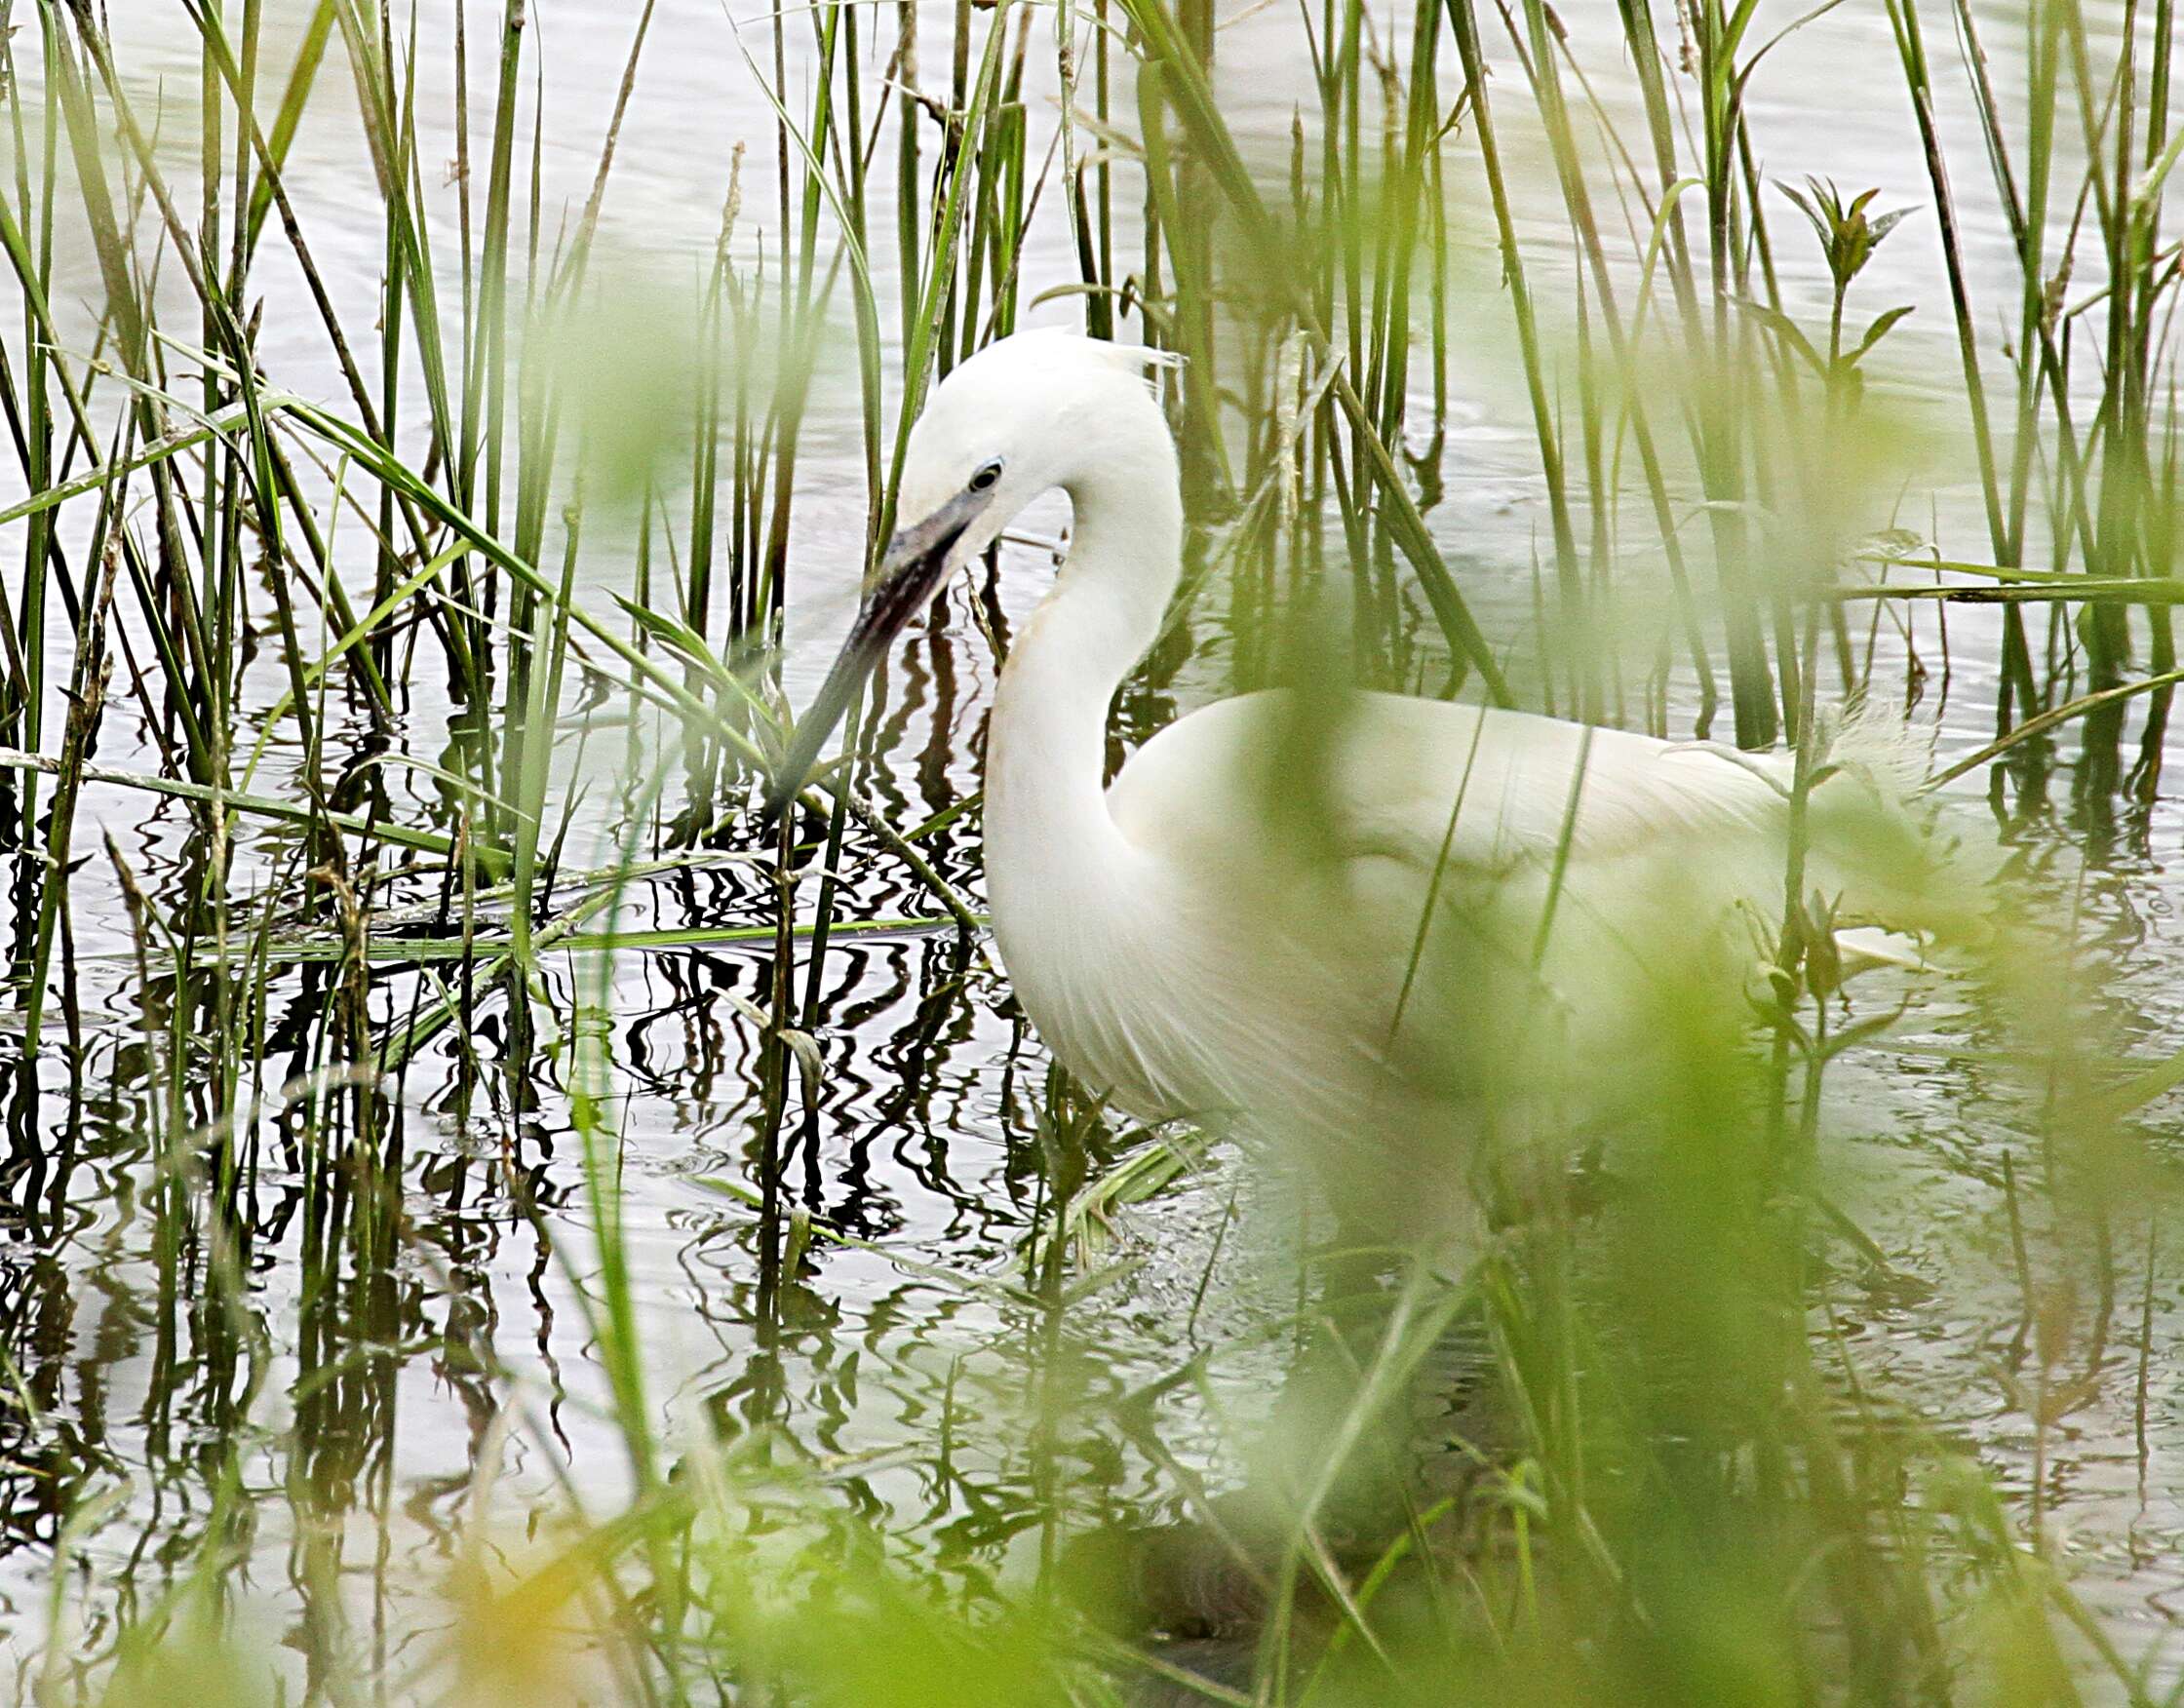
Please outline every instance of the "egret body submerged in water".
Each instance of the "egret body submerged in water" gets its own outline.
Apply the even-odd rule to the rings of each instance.
[[[802,783],[865,674],[956,566],[984,552],[1030,501],[1058,486],[1074,508],[1070,547],[1054,583],[1014,640],[999,678],[985,752],[985,861],[994,938],[1023,1008],[1054,1054],[1094,1091],[1143,1119],[1224,1114],[1319,1139],[1435,1129],[1519,1054],[1509,1029],[1551,1032],[1558,1060],[1602,1061],[1635,985],[1738,943],[1734,913],[1780,922],[1791,814],[1791,761],[1491,708],[1378,693],[1257,692],[1208,705],[1156,733],[1109,784],[1104,763],[1112,698],[1158,635],[1181,573],[1184,523],[1176,446],[1144,372],[1148,353],[1056,331],[1027,331],[988,346],[944,379],[911,432],[898,494],[899,524],[839,659],[800,725],[773,797],[779,808]],[[1933,882],[1947,856],[1917,813],[1888,734],[1852,726],[1809,804],[1806,883],[1847,922],[1924,930],[1982,906],[1960,886]],[[1747,934],[1724,964],[1748,968],[1758,957]]]

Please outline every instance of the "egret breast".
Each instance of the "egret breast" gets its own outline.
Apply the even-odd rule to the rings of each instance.
[[[1025,1013],[1061,1062],[1117,1107],[1142,1119],[1247,1120],[1253,1126],[1310,1127],[1316,1136],[1355,1129],[1384,1075],[1373,1016],[1383,1028],[1394,995],[1382,955],[1363,968],[1354,953],[1331,950],[1327,897],[1295,891],[1280,873],[1251,859],[1208,860],[1171,851],[1164,858],[1137,857],[1074,889],[1056,881],[1056,861],[1034,895],[1012,881],[1012,862],[989,863],[995,943]],[[1355,950],[1355,934],[1333,933]]]

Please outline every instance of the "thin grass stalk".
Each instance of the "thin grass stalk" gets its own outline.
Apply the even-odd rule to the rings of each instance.
[[[40,182],[34,191],[29,175],[30,152],[20,99],[8,102],[15,143],[18,218],[10,226],[36,233],[36,254],[18,261],[34,273],[39,287],[22,298],[22,346],[25,356],[19,432],[26,492],[32,500],[46,492],[54,477],[54,420],[49,395],[49,354],[40,336],[40,302],[50,293],[58,141],[58,108],[53,100],[45,101],[39,151]],[[74,604],[58,556],[52,518],[42,511],[31,516],[25,528],[21,609],[16,648],[19,698],[10,729],[21,745],[36,750],[42,743],[45,679],[46,596],[50,569],[58,570],[63,599]],[[20,796],[20,846],[33,845],[38,816],[38,790],[26,777]],[[0,43],[0,67],[11,89],[20,88],[11,29]],[[48,11],[41,18],[46,42],[51,43],[57,24]],[[7,390],[12,409],[17,392],[12,382]]]
[[[507,358],[509,253],[518,86],[527,0],[506,0],[502,20],[500,58],[488,159],[488,180],[478,275],[477,320],[466,354],[460,458],[452,496],[465,512],[477,507],[487,532],[497,533],[500,525],[507,410]],[[495,787],[490,756],[481,744],[478,759],[482,783],[489,794]],[[482,608],[489,616],[498,598],[497,585],[486,584]],[[465,567],[460,580],[475,592],[481,590],[478,578]],[[482,624],[473,632],[482,652],[488,640]],[[485,699],[476,703],[473,715],[483,722]],[[514,828],[499,823],[496,835]]]
[[[2010,548],[2011,536],[1998,475],[1969,285],[1944,156],[1934,117],[1932,85],[1916,0],[1889,0],[1889,14],[1919,131],[1924,158],[1932,191],[1958,334],[1959,353],[1970,416],[1984,513],[1997,562]],[[2029,254],[2038,255],[2039,233],[2028,225]],[[2019,681],[2020,693],[2030,683]]]
[[[33,1059],[39,1047],[53,954],[66,907],[74,823],[87,759],[96,736],[111,668],[107,642],[108,623],[120,555],[109,538],[99,560],[102,566],[98,582],[84,603],[77,633],[69,701],[45,840],[45,867],[35,938],[22,990],[24,1035]],[[102,508],[112,530],[121,529],[126,483],[119,483]]]
[[[156,566],[131,546],[125,562],[166,673],[169,713],[180,723],[192,769],[201,780],[214,780],[224,772],[225,726],[214,720],[212,696],[225,672],[215,660],[199,589],[188,569],[189,554],[172,472],[163,461],[149,467],[160,545]],[[154,442],[167,437],[146,301],[130,267],[130,251],[111,196],[90,85],[58,31],[52,33],[49,78],[60,100],[84,205],[116,330],[116,340],[126,370],[142,384],[131,394],[132,431]],[[102,40],[84,14],[76,16],[87,58],[101,76],[148,192],[155,197],[193,289],[202,296],[202,281],[180,222],[153,167],[150,150],[102,52]]]
[[[1754,0],[1739,0],[1728,10],[1722,0],[1703,0],[1693,12],[1701,97],[1703,162],[1701,175],[1706,193],[1710,337],[1702,355],[1705,378],[1696,412],[1698,459],[1722,600],[1736,737],[1741,748],[1766,748],[1778,732],[1773,680],[1750,574],[1743,443],[1738,424],[1746,397],[1735,305],[1745,297],[1744,271],[1736,236],[1739,211],[1738,141],[1743,126],[1744,74],[1736,58],[1751,19]]]
[[[1990,165],[2011,232],[2020,273],[2020,312],[2015,344],[2016,408],[2008,480],[2006,533],[2007,564],[2023,563],[2033,477],[2041,436],[2040,408],[2051,345],[2045,256],[2055,107],[2053,8],[2042,5],[2028,11],[2026,38],[2026,180],[2022,201],[2010,165],[2008,144],[1994,98],[1985,58],[1968,0],[1957,0],[1956,18],[1971,75]],[[2019,704],[2030,716],[2038,693],[2021,612],[2006,611],[2003,630],[2003,680],[1997,708],[1997,731],[2008,728]],[[2059,401],[2065,446],[2070,438],[2066,401]],[[2073,464],[2076,458],[2066,447],[2062,453]]]
[[[2118,101],[2127,116],[2118,135],[2116,179],[2126,273],[2111,291],[2111,320],[2126,313],[2122,375],[2126,421],[2127,483],[2120,524],[2127,525],[2131,559],[2139,574],[2165,575],[2171,566],[2166,557],[2152,549],[2166,531],[2157,508],[2159,487],[2152,417],[2162,296],[2174,291],[2175,266],[2163,263],[2161,230],[2165,175],[2158,167],[2168,146],[2168,56],[2173,34],[2173,0],[2156,0],[2144,146],[2134,160],[2130,150],[2130,101],[2136,67],[2135,5],[2126,12]],[[2149,606],[2145,613],[2151,637],[2150,665],[2156,673],[2172,669],[2177,658],[2170,613],[2164,606]],[[2128,310],[2118,309],[2117,296],[2126,298]]]
[[[2157,473],[2152,442],[2153,329],[2164,281],[2157,265],[2161,252],[2162,181],[2153,175],[2169,145],[2170,60],[2174,43],[2174,0],[2155,0],[2155,26],[2150,67],[2147,129],[2140,182],[2148,187],[2135,199],[2137,218],[2137,321],[2140,330],[2137,364],[2140,398],[2140,466],[2145,484],[2140,572],[2153,576],[2169,572],[2174,514],[2167,501],[2174,484]],[[2158,672],[2174,667],[2176,652],[2170,613],[2155,606],[2147,613],[2152,632],[2151,667]],[[2149,718],[2149,753],[2158,752],[2165,723],[2166,700],[2158,698]],[[2172,434],[2176,420],[2173,390],[2165,421]],[[2175,274],[2172,266],[2165,275],[2166,287],[2173,292]]]
[[[1576,653],[1571,670],[1586,712],[1596,718],[1600,703],[1599,665],[1569,501],[1561,444],[1548,399],[1544,362],[1493,121],[1486,71],[1471,0],[1444,0],[1467,81],[1467,94],[1496,224],[1503,278],[1515,319],[1528,398],[1548,498],[1558,594]]]
[[[1687,649],[1698,687],[1700,727],[1710,722],[1719,692],[1699,621],[1664,469],[1654,438],[1635,348],[1626,332],[1587,188],[1560,81],[1553,29],[1542,0],[1525,0],[1523,8],[1531,48],[1529,64],[1567,209],[1592,278],[1593,291],[1617,369],[1623,414],[1638,449],[1658,535],[1668,566]],[[1602,714],[1597,656],[1585,681],[1582,717],[1596,722]],[[1594,481],[1592,502],[1597,517],[1613,513],[1613,495]],[[1582,631],[1576,639],[1580,656],[1598,652]],[[1585,429],[1591,434],[1595,427],[1588,410]]]
[[[2118,56],[2102,122],[2092,119],[2091,76],[2082,7],[2069,5],[2067,30],[2086,129],[2086,147],[2096,161],[2091,173],[2107,270],[2102,401],[2095,424],[2102,455],[2094,523],[2103,571],[2126,574],[2137,563],[2138,511],[2143,491],[2144,403],[2140,333],[2134,313],[2140,298],[2139,214],[2132,181],[2140,169],[2135,147],[2138,0],[2126,0],[2118,35]],[[2126,611],[2120,605],[2099,605],[2090,612],[2092,682],[2097,688],[2119,682],[2130,646]]]

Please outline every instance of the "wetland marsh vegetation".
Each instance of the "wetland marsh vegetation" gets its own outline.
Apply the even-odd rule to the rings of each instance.
[[[15,296],[0,317],[0,798],[11,976],[0,1051],[0,1596],[11,1688],[37,1703],[292,1702],[2167,1703],[2184,1700],[2184,1277],[2173,1207],[2184,1028],[2169,734],[2179,462],[2170,1],[1435,2],[718,5],[709,0],[0,0],[0,245]],[[1740,984],[1666,978],[1631,999],[1655,1040],[1563,1189],[1461,1249],[1342,1251],[1304,1172],[1244,1137],[1133,1129],[1052,1068],[982,935],[977,753],[997,661],[1050,574],[1067,508],[950,588],[867,690],[847,751],[777,829],[757,812],[773,758],[889,527],[906,429],[935,381],[986,342],[1034,324],[1152,345],[1185,470],[1191,557],[1164,636],[1115,705],[1120,751],[1204,700],[1273,681],[1454,695],[1799,755],[1802,796],[1847,697],[1902,710],[1946,807],[2009,853],[2012,913],[1986,951],[1839,988],[1825,913],[1790,869]],[[1486,981],[1470,1048],[1517,1011]]]

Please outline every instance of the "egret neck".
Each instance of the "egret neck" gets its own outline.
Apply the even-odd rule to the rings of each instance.
[[[1183,522],[1174,453],[1165,423],[1140,381],[1119,379],[1143,404],[1114,418],[1099,441],[1086,440],[1087,462],[1059,481],[1073,504],[1072,545],[1058,578],[1014,640],[1000,677],[988,739],[985,824],[989,888],[997,929],[1040,915],[1067,915],[1136,881],[1137,851],[1110,815],[1105,789],[1106,740],[1112,699],[1120,684],[1156,639],[1180,573]],[[1052,917],[1053,929],[1080,928],[1082,921]]]

